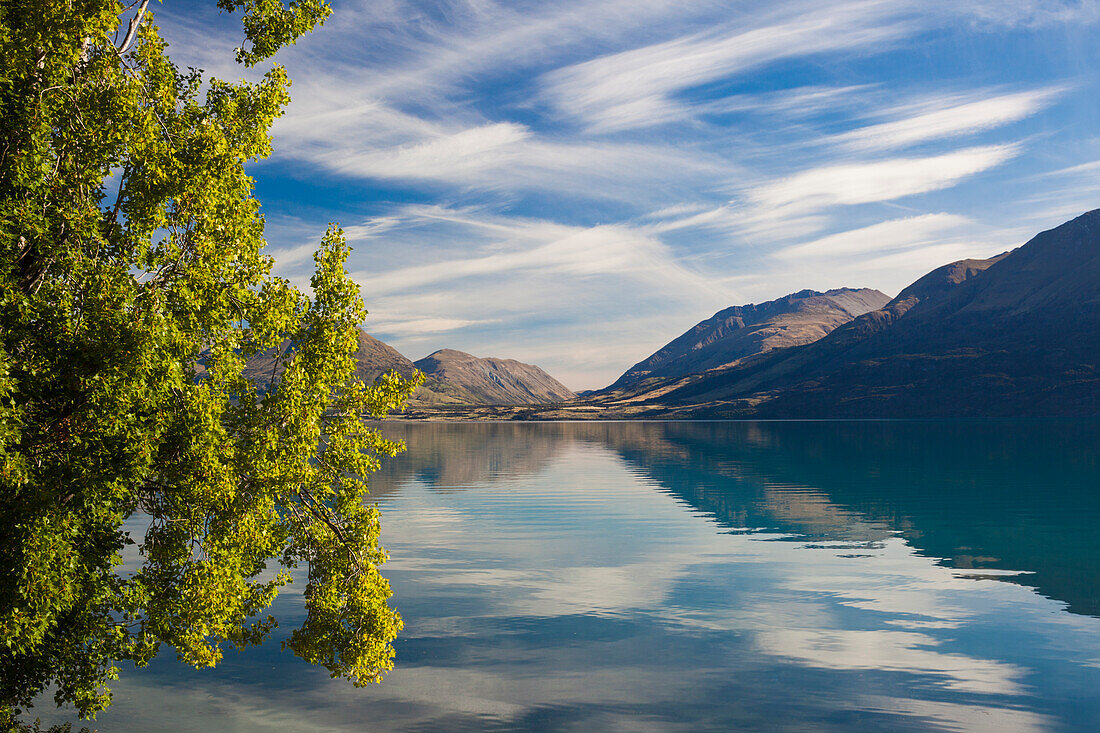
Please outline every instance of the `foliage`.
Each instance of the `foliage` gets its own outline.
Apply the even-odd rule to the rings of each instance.
[[[145,665],[165,642],[189,665],[214,666],[226,648],[258,644],[270,635],[276,620],[261,616],[296,567],[308,568],[307,619],[284,643],[300,656],[358,684],[376,681],[392,666],[392,641],[402,622],[389,606],[376,508],[364,503],[366,475],[403,446],[385,440],[361,420],[398,407],[414,386],[394,376],[369,387],[355,381],[353,353],[364,312],[357,288],[343,271],[348,249],[337,227],[330,228],[317,251],[311,298],[271,274],[272,260],[263,253],[263,219],[244,165],[270,153],[269,128],[289,99],[285,69],[275,64],[257,82],[228,83],[175,67],[144,0],[125,6],[116,0],[9,0],[0,7],[0,563],[0,712],[9,715],[51,684],[58,704],[72,703],[84,717],[108,706],[119,660]],[[237,55],[248,66],[265,59],[325,18],[329,8],[319,0],[219,0],[222,10],[244,12],[245,46]],[[286,367],[278,384],[256,384],[242,374],[248,357],[282,345]],[[136,547],[123,524],[129,518],[149,525]]]

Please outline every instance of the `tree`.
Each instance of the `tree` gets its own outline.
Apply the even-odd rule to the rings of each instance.
[[[145,0],[9,0],[0,6],[0,696],[0,718],[9,721],[51,683],[58,704],[73,703],[83,717],[107,707],[119,660],[144,665],[167,643],[189,665],[214,666],[225,648],[262,643],[277,623],[263,614],[296,567],[307,568],[306,620],[284,643],[297,655],[359,685],[378,680],[392,665],[392,640],[402,625],[379,567],[384,561],[376,507],[364,503],[366,475],[403,446],[385,440],[362,420],[398,407],[416,385],[393,374],[368,387],[353,378],[356,329],[366,315],[356,286],[344,273],[348,248],[336,226],[329,229],[317,251],[311,298],[271,274],[272,259],[264,254],[263,221],[245,165],[270,153],[269,128],[289,100],[286,70],[275,64],[257,83],[229,83],[173,66]],[[321,0],[218,0],[222,11],[243,13],[244,41],[237,60],[251,67],[325,20],[330,8]],[[277,348],[282,378],[256,383],[241,375],[250,356]],[[121,567],[122,552],[135,543],[122,526],[132,516],[147,519],[148,530],[137,541],[135,563]]]

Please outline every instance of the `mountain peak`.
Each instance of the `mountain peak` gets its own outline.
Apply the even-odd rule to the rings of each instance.
[[[446,359],[473,360],[478,358],[466,352],[448,348],[445,348],[436,350],[420,361],[427,359]]]
[[[575,394],[540,368],[511,359],[481,358],[455,349],[441,349],[414,363],[430,379],[444,383],[455,392],[456,402],[464,398],[471,404],[495,404],[508,405],[559,402],[575,398]]]
[[[845,287],[822,292],[806,289],[765,303],[734,306],[722,310],[700,323],[624,373],[609,389],[617,389],[653,377],[675,377],[700,372],[729,365],[747,357],[780,348],[809,343],[822,337],[837,327],[865,313],[878,309],[890,301],[889,297],[877,290],[865,288],[859,289]]]

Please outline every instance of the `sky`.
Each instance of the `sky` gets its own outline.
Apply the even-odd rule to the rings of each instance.
[[[790,0],[743,2],[736,0],[335,0],[327,23],[276,57],[293,79],[291,106],[274,127],[274,155],[251,166],[277,274],[308,287],[313,253],[329,222],[340,222],[353,249],[348,266],[370,311],[363,328],[415,360],[443,347],[537,364],[574,390],[600,388],[699,321],[730,305],[767,301],[805,288],[872,287],[892,295],[929,270],[956,259],[996,255],[1100,204],[1100,0]],[[231,81],[254,74],[233,63],[233,50],[242,40],[239,19],[219,12],[213,0],[164,0],[154,11],[176,62]]]

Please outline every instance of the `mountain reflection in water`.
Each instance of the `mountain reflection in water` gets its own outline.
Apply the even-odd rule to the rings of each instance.
[[[407,621],[397,647],[397,667],[382,685],[357,691],[269,645],[228,657],[217,670],[197,672],[160,658],[148,670],[123,672],[114,708],[100,717],[101,730],[755,730],[1100,730],[1100,544],[1095,531],[1100,519],[1100,422],[836,422],[455,424],[385,423],[386,436],[408,440],[409,452],[385,464],[371,491],[380,504],[395,604]],[[300,598],[290,593],[276,603],[285,634],[301,617]]]
[[[874,542],[899,534],[915,549],[956,569],[1007,569],[1012,575],[987,575],[1036,587],[1043,595],[1066,602],[1071,612],[1100,616],[1100,423],[1094,421],[988,422],[895,421],[777,422],[686,422],[389,424],[387,433],[416,447],[388,465],[375,490],[390,490],[411,475],[437,490],[457,490],[490,481],[534,475],[575,442],[607,447],[660,488],[731,530],[784,532],[799,540]]]

